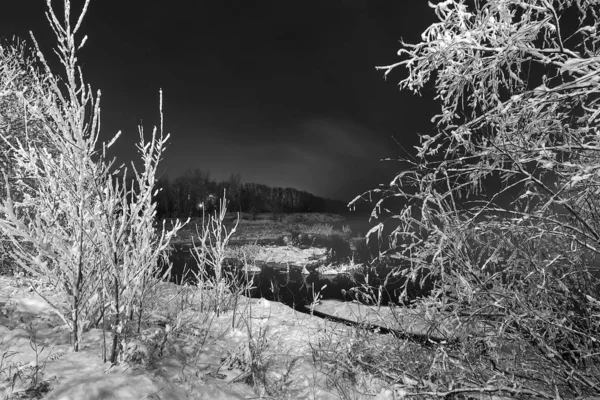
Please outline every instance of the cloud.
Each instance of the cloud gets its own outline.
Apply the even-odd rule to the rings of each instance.
[[[302,134],[314,138],[316,145],[314,150],[321,151],[326,150],[327,154],[346,159],[363,160],[378,159],[387,155],[385,140],[382,140],[382,135],[376,133],[369,129],[346,118],[333,118],[313,118],[304,120],[297,128]]]

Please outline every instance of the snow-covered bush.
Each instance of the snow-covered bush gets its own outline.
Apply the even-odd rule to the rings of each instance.
[[[457,347],[452,356],[464,367],[461,371],[441,370],[436,386],[440,397],[473,389],[554,398],[600,394],[600,299],[597,294],[600,287],[600,200],[600,137],[598,126],[600,107],[598,100],[600,61],[598,54],[600,15],[597,2],[562,0],[446,0],[430,4],[439,20],[424,30],[420,44],[402,43],[399,62],[382,68],[387,74],[401,66],[408,72],[399,86],[417,93],[432,86],[441,105],[432,134],[422,135],[415,158],[403,158],[403,171],[392,180],[383,197],[373,214],[383,214],[389,198],[404,202],[403,209],[389,211],[398,225],[390,237],[390,254],[405,261],[401,272],[410,280],[432,278],[436,286],[426,305],[434,305],[463,325],[466,316],[494,327],[484,338],[476,332],[464,342],[485,356],[475,361]],[[501,350],[517,343],[517,359]],[[370,233],[382,232],[383,224]]]
[[[12,41],[4,40],[0,44],[0,132],[9,142],[0,139],[0,169],[7,173],[9,181],[13,185],[19,178],[11,160],[11,145],[16,146],[18,142],[30,141],[40,145],[44,145],[52,151],[45,137],[43,130],[44,121],[39,116],[46,114],[43,99],[43,93],[38,88],[45,86],[45,75],[41,72],[32,53],[21,40],[13,39]],[[14,260],[10,258],[10,240],[0,231],[0,274],[4,273],[15,272]],[[0,199],[5,199],[6,191],[4,179],[0,179]],[[35,115],[27,114],[27,107],[22,106],[25,103],[41,111]],[[23,196],[19,190],[23,190],[23,186],[15,188],[12,194],[14,198],[21,200]]]
[[[193,272],[198,286],[201,303],[207,305],[208,311],[213,312],[218,316],[222,312],[235,307],[239,295],[246,293],[252,282],[247,283],[233,271],[225,270],[223,265],[227,252],[228,242],[236,231],[239,221],[239,213],[235,225],[229,231],[224,224],[227,207],[226,193],[224,193],[219,205],[219,210],[210,215],[206,224],[203,216],[202,229],[198,231],[198,242],[194,244],[191,252],[197,266]]]
[[[11,183],[8,171],[4,171],[7,196],[1,207],[0,229],[11,239],[13,256],[20,266],[61,295],[59,299],[49,296],[34,283],[34,288],[50,305],[69,327],[73,335],[73,347],[77,352],[84,328],[110,316],[113,331],[112,362],[116,360],[120,333],[135,309],[141,319],[145,290],[159,278],[158,261],[164,255],[170,240],[182,226],[178,221],[168,233],[164,225],[159,233],[154,226],[155,205],[153,200],[156,169],[168,138],[162,135],[162,114],[160,132],[155,128],[150,142],[146,142],[141,127],[139,147],[143,168],[140,173],[134,168],[137,188],[125,184],[126,170],[114,169],[112,163],[105,160],[105,151],[118,139],[119,133],[109,143],[97,148],[100,125],[100,92],[95,96],[84,80],[75,55],[86,41],[86,37],[78,41],[76,37],[89,4],[87,0],[75,24],[71,25],[70,2],[64,1],[64,16],[62,23],[48,0],[48,20],[58,40],[56,53],[64,70],[62,76],[52,71],[33,36],[38,61],[43,67],[42,75],[34,75],[35,103],[24,92],[8,88],[3,94],[14,95],[24,111],[23,129],[27,129],[29,120],[34,119],[41,124],[43,141],[11,140],[10,132],[2,132],[3,141],[10,147],[11,161],[19,178]],[[124,174],[123,183],[115,182],[112,175]],[[14,193],[23,193],[22,199],[15,197]],[[162,94],[160,108],[162,113]]]

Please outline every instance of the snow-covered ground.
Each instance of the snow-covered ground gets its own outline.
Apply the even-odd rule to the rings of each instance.
[[[324,262],[327,257],[327,249],[314,247],[312,248],[300,248],[292,246],[281,246],[268,245],[264,246],[260,246],[259,250],[255,257],[257,261],[271,262],[279,264],[288,264],[297,266],[301,266],[309,264],[318,264]]]
[[[148,306],[148,318],[139,335],[129,334],[122,343],[124,349],[116,366],[103,362],[104,334],[109,348],[109,331],[93,328],[84,333],[81,350],[76,353],[71,350],[69,329],[39,295],[30,290],[26,280],[0,276],[0,399],[35,398],[70,400],[95,399],[231,399],[258,398],[321,399],[340,399],[348,394],[348,385],[341,393],[339,382],[333,385],[326,365],[320,364],[315,354],[324,336],[330,341],[351,328],[296,311],[282,304],[261,299],[249,299],[239,296],[235,311],[231,309],[217,316],[202,309],[196,289],[161,283]],[[380,380],[370,379],[349,390],[354,399],[393,399],[393,394]],[[46,288],[44,295],[56,300],[51,288]]]

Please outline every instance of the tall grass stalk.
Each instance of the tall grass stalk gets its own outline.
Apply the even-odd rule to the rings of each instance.
[[[192,254],[197,264],[197,270],[195,274],[201,293],[201,297],[206,293],[206,289],[213,291],[214,295],[212,296],[213,306],[213,310],[218,317],[225,307],[228,288],[228,277],[224,274],[223,267],[223,263],[227,252],[226,250],[227,244],[236,230],[239,222],[239,213],[234,227],[229,232],[224,223],[226,214],[227,204],[225,193],[219,203],[220,208],[211,215],[206,222],[203,215],[202,227],[201,231],[197,229],[198,238],[199,242],[193,244]],[[235,280],[234,275],[231,279]]]

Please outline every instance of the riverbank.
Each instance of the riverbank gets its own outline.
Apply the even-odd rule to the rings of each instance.
[[[302,231],[305,233],[310,233],[311,229],[317,233],[320,231],[333,231],[333,224],[338,224],[343,221],[346,217],[341,215],[325,213],[305,213],[283,214],[264,213],[253,216],[247,213],[241,213],[238,225],[233,240],[236,241],[276,241],[281,240],[285,235],[289,236],[296,231]],[[171,242],[175,244],[191,243],[201,230],[202,224],[202,218],[192,218],[188,224],[179,232],[177,237]],[[228,230],[233,228],[237,219],[237,213],[227,213],[224,222]],[[165,219],[166,228],[170,229],[173,225],[172,219]]]
[[[414,301],[407,307],[381,307],[383,297],[397,298],[388,278],[379,285],[370,280],[375,272],[372,268],[362,271],[363,282],[340,271],[343,264],[330,263],[334,250],[327,245],[344,242],[350,247],[353,229],[337,229],[320,217],[318,221],[241,220],[246,228],[245,244],[227,247],[226,252],[233,260],[244,260],[243,267],[262,265],[258,274],[227,274],[216,280],[209,273],[200,278],[197,285],[150,282],[143,301],[143,315],[138,319],[141,308],[133,308],[127,321],[120,321],[117,363],[102,362],[113,330],[111,310],[105,317],[106,323],[85,321],[80,352],[71,352],[69,328],[50,308],[44,298],[56,304],[64,302],[49,283],[33,282],[22,276],[0,278],[0,346],[0,398],[89,399],[249,399],[262,398],[285,399],[347,399],[394,400],[425,391],[433,393],[451,370],[474,370],[495,373],[480,359],[480,343],[496,347],[476,319],[441,311],[439,302],[432,298]],[[497,348],[498,365],[508,369],[512,362],[523,362],[523,344],[508,341]],[[249,243],[251,232],[258,233],[265,226],[271,227],[279,244]],[[291,287],[301,287],[310,303],[296,308],[300,299]],[[189,262],[190,242],[182,241],[175,246],[185,246]],[[297,267],[303,264],[315,267],[306,274]],[[343,291],[342,280],[356,290]],[[329,300],[341,294],[345,302]],[[271,264],[287,268],[275,270]],[[34,283],[39,294],[30,288]]]
[[[105,337],[110,334],[110,326],[85,328],[81,350],[75,354],[71,351],[69,329],[40,296],[61,303],[50,286],[42,286],[44,293],[32,292],[30,281],[22,276],[0,278],[0,336],[5,338],[0,347],[3,363],[0,369],[0,398],[12,398],[27,393],[50,399],[137,399],[141,398],[158,399],[227,399],[260,397],[306,399],[338,399],[351,392],[356,399],[392,400],[394,387],[391,383],[366,371],[358,371],[349,376],[338,369],[339,356],[346,354],[350,366],[352,357],[346,345],[354,342],[362,346],[362,338],[356,336],[357,327],[335,322],[296,310],[279,302],[247,297],[241,281],[219,295],[214,289],[161,282],[148,295],[140,333],[136,333],[131,321],[122,333],[121,352],[118,362],[112,366],[102,361],[102,355],[107,353]],[[310,300],[316,305],[331,289],[340,292],[332,281],[328,290],[319,280],[321,275],[342,273],[343,265],[330,263],[335,250],[334,242],[348,245],[353,236],[362,240],[361,234],[344,225],[344,217],[328,214],[277,215],[242,216],[232,242],[226,249],[230,260],[244,260],[244,266],[287,266],[287,285],[291,282],[290,268],[298,267],[295,273],[303,276],[305,290],[311,290]],[[201,221],[193,220],[174,245],[189,249],[196,229]],[[399,340],[394,336],[365,331],[370,345],[390,343]],[[274,298],[282,289],[280,284],[272,280],[268,284]],[[224,222],[230,230],[234,224],[234,216],[229,216]]]
[[[22,398],[17,396],[38,394],[45,399],[207,399],[240,399],[260,397],[306,399],[340,399],[340,389],[354,394],[355,399],[392,400],[392,388],[389,383],[365,373],[352,378],[336,375],[324,361],[333,346],[343,346],[353,335],[353,328],[295,311],[282,304],[261,299],[238,298],[234,306],[217,315],[206,310],[196,288],[165,283],[160,283],[147,306],[149,312],[140,334],[123,332],[122,354],[116,366],[102,362],[103,332],[100,328],[85,329],[81,351],[75,353],[70,350],[68,329],[40,296],[30,290],[26,279],[0,277],[0,335],[3,339],[0,350],[3,363],[0,369],[0,398]],[[373,340],[383,345],[392,338],[373,334]],[[42,293],[54,299],[52,290]]]

